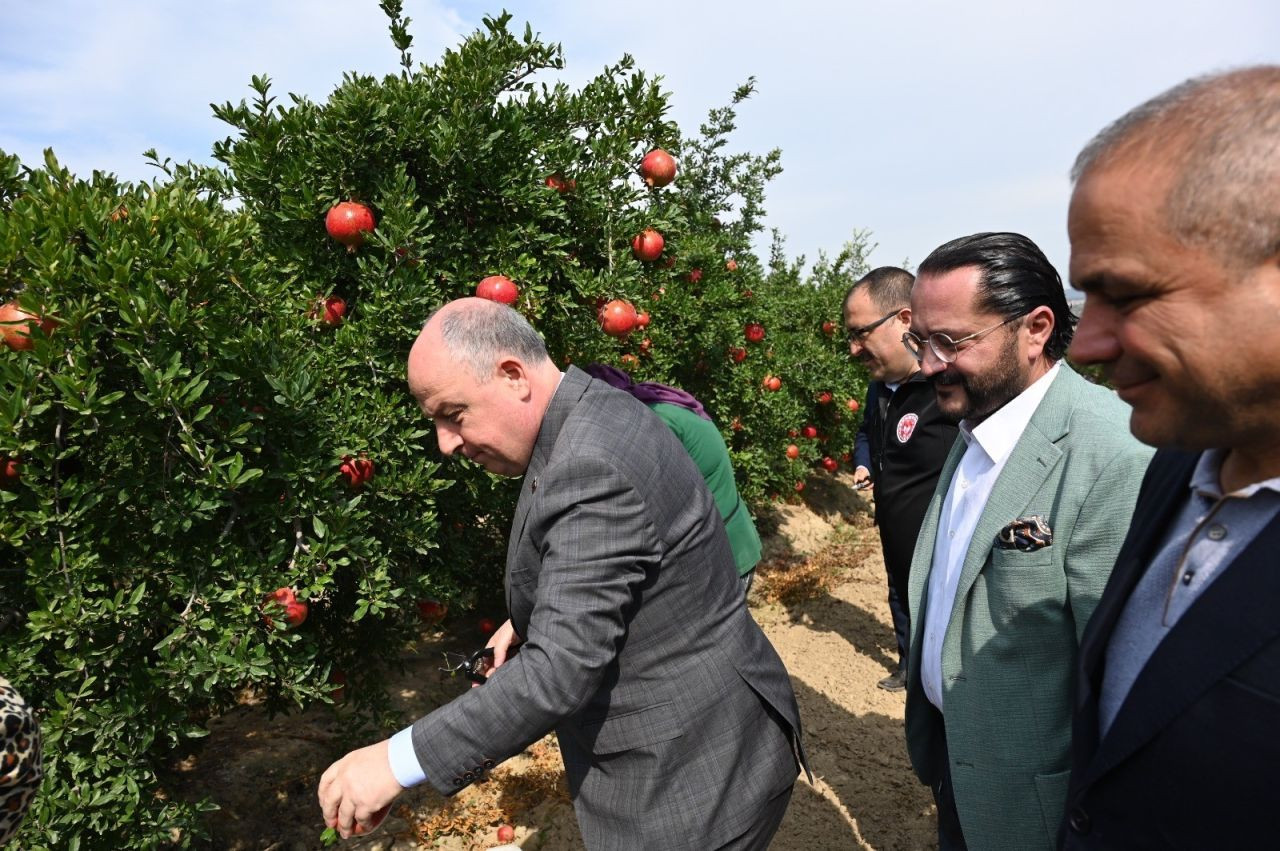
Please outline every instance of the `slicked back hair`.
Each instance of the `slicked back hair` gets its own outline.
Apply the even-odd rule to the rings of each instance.
[[[532,365],[550,360],[543,339],[519,312],[505,305],[490,301],[479,301],[451,309],[440,321],[441,337],[448,352],[481,384],[493,377],[498,359],[505,355],[512,355]]]
[[[977,233],[953,240],[934,250],[919,266],[917,276],[938,275],[968,267],[976,267],[980,272],[976,298],[977,309],[1011,319],[1023,316],[1042,305],[1050,308],[1054,317],[1054,328],[1044,350],[1048,358],[1056,362],[1064,357],[1071,341],[1077,320],[1067,303],[1065,291],[1059,274],[1039,248],[1028,238],[1016,232]]]
[[[1255,266],[1280,255],[1280,66],[1258,66],[1192,78],[1141,104],[1101,131],[1080,153],[1070,175],[1077,183],[1093,170],[1121,160],[1137,168],[1165,167],[1172,170],[1171,187],[1161,209],[1170,234],[1181,243],[1205,247],[1232,266]]]
[[[850,298],[858,289],[865,289],[872,304],[879,311],[884,313],[909,307],[911,290],[915,280],[912,274],[898,267],[884,266],[872,270],[852,285],[845,295],[843,304],[847,305]]]

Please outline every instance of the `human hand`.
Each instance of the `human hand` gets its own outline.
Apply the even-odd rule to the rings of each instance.
[[[874,484],[869,471],[865,466],[858,466],[853,473],[853,481],[855,489],[862,490],[872,488]]]
[[[320,778],[318,797],[325,825],[338,831],[342,838],[366,834],[377,828],[388,814],[391,805],[402,789],[391,770],[388,752],[388,740],[383,741],[351,752],[331,765]]]
[[[492,647],[494,651],[491,663],[488,659],[484,660],[481,672],[487,676],[507,661],[512,653],[513,648],[517,647],[521,641],[517,635],[509,618],[492,634],[485,647]],[[480,684],[473,684],[474,688]]]

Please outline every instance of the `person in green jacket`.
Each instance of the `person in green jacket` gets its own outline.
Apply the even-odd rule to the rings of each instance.
[[[723,519],[745,595],[750,589],[762,551],[761,542],[749,511],[737,491],[734,473],[727,447],[717,427],[698,400],[683,390],[652,382],[636,382],[625,371],[603,364],[590,364],[584,369],[591,376],[631,395],[647,405],[678,437],[701,473]]]

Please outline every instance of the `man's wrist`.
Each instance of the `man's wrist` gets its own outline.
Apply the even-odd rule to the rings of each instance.
[[[388,757],[391,771],[396,780],[402,787],[407,788],[418,785],[426,780],[426,776],[416,755],[412,739],[412,725],[394,734],[388,742]]]

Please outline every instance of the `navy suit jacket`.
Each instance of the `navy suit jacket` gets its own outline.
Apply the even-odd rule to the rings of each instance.
[[[1280,848],[1280,619],[1280,518],[1273,520],[1196,600],[1163,640],[1137,678],[1106,736],[1099,737],[1098,700],[1108,642],[1125,604],[1189,493],[1189,483],[1199,454],[1164,450],[1156,454],[1146,475],[1129,532],[1109,582],[1082,639],[1074,708],[1071,778],[1061,844],[1066,849]]]

